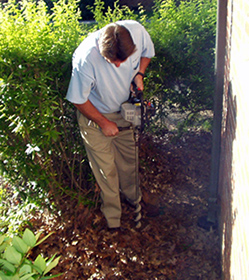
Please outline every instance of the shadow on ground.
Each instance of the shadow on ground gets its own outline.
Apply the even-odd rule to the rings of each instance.
[[[123,203],[122,225],[124,229],[123,233],[111,233],[107,231],[105,221],[99,210],[99,206],[91,210],[81,205],[77,207],[68,201],[62,206],[70,210],[64,218],[64,222],[53,217],[43,215],[34,217],[32,222],[36,228],[43,229],[47,232],[56,231],[49,239],[33,252],[34,256],[42,251],[49,256],[55,253],[62,256],[59,264],[52,273],[64,273],[58,279],[76,279],[89,280],[98,279],[165,280],[163,279],[180,280],[216,280],[221,279],[220,264],[220,250],[218,233],[214,230],[207,231],[197,226],[198,218],[206,214],[207,208],[211,155],[211,134],[203,131],[193,131],[185,133],[181,138],[176,138],[174,134],[167,131],[161,136],[142,135],[140,151],[140,176],[143,195],[142,225],[141,229],[136,229],[133,219],[133,210],[127,204]],[[149,215],[151,207],[158,209],[156,217]],[[75,208],[73,215],[71,210]]]

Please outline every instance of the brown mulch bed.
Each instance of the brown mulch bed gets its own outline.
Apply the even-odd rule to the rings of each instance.
[[[124,230],[121,234],[116,232],[112,233],[107,230],[105,221],[99,209],[99,204],[93,209],[82,205],[76,206],[73,201],[66,201],[62,208],[68,209],[68,214],[64,214],[63,219],[47,215],[39,215],[35,217],[31,221],[35,229],[43,229],[46,233],[55,232],[47,241],[41,244],[33,254],[42,252],[46,255],[50,256],[55,253],[61,256],[59,264],[52,272],[64,274],[56,279],[83,279],[93,280],[98,279],[123,279],[140,280],[144,279],[197,280],[216,280],[221,279],[220,259],[220,244],[217,230],[211,229],[207,231],[197,225],[198,219],[207,213],[208,187],[210,174],[211,150],[211,134],[203,131],[191,131],[178,138],[172,133],[166,132],[160,137],[144,135],[141,142],[140,153],[140,176],[143,195],[142,225],[140,229],[136,229],[133,219],[134,215],[132,208],[123,201],[123,208],[122,225]]]

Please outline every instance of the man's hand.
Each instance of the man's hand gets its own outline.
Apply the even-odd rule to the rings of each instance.
[[[144,89],[143,77],[140,75],[136,75],[134,79],[134,81],[137,86],[137,88],[138,88],[143,91]]]
[[[119,131],[117,126],[116,123],[108,120],[101,126],[101,129],[104,135],[108,137],[112,137],[118,135]]]
[[[89,119],[97,123],[102,130],[103,134],[108,137],[116,136],[119,132],[118,128],[115,122],[113,122],[109,120],[98,111],[89,100],[88,101],[82,104],[74,104],[77,109],[85,116]]]

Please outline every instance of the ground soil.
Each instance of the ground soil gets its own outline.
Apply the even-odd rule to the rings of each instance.
[[[52,273],[64,273],[56,279],[79,279],[86,280],[101,279],[162,280],[166,279],[175,280],[216,280],[221,279],[220,258],[220,243],[217,230],[212,228],[208,230],[198,227],[198,220],[207,214],[208,198],[208,188],[210,176],[211,138],[211,133],[197,130],[187,132],[180,137],[169,131],[164,131],[161,136],[143,135],[141,139],[140,154],[140,178],[143,195],[141,228],[137,229],[134,220],[134,209],[123,201],[122,205],[123,209],[122,222],[123,232],[108,232],[106,223],[99,209],[99,202],[91,209],[82,205],[74,205],[72,201],[66,201],[61,207],[69,210],[64,212],[63,218],[42,214],[33,217],[31,221],[34,227],[38,230],[44,229],[45,233],[55,232],[47,241],[43,243],[33,252],[33,257],[39,253],[49,256],[56,253],[61,256],[59,264]],[[98,199],[98,188],[96,188],[96,199]]]

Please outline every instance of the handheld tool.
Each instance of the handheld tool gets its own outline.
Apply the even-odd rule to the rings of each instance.
[[[141,197],[139,183],[139,143],[140,135],[144,128],[145,113],[150,112],[150,114],[153,114],[153,105],[149,102],[144,102],[143,97],[143,91],[137,87],[137,86],[133,80],[132,84],[133,90],[131,92],[129,100],[121,105],[121,114],[125,120],[131,122],[133,127],[135,143],[135,163],[136,167],[135,174],[136,196],[137,199],[135,203],[135,211],[136,216],[134,220],[135,220],[136,224],[136,228],[141,228],[141,221],[140,221],[142,217],[141,212],[141,203],[140,205]]]

